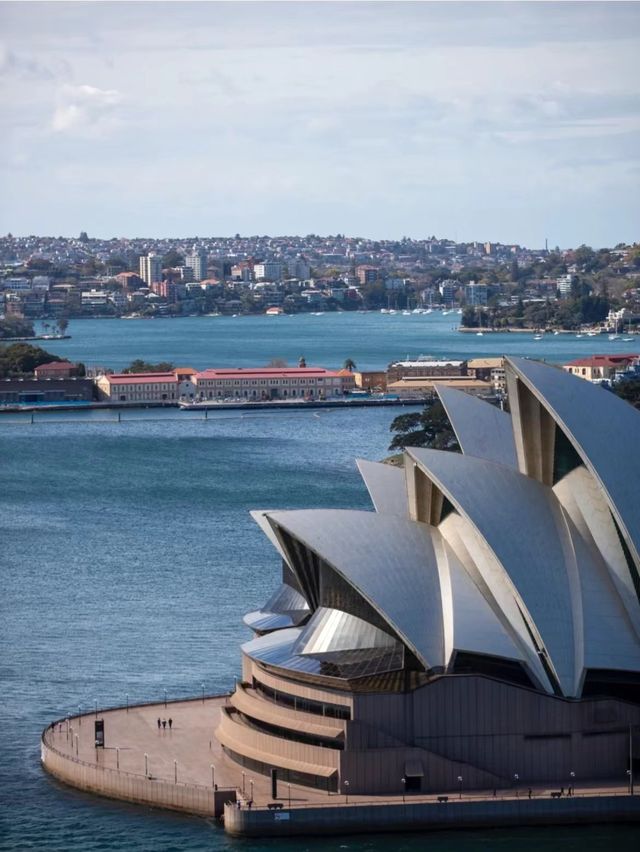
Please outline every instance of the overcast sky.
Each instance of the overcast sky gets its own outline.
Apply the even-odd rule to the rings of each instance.
[[[639,238],[640,227],[640,3],[327,3],[182,2],[44,3],[0,3],[0,90],[2,102],[0,233],[110,236],[159,236],[336,233],[388,238],[430,236],[515,242],[530,246],[610,245]]]

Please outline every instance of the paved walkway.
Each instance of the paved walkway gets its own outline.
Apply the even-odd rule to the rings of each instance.
[[[220,709],[229,700],[225,696],[187,701],[171,702],[101,711],[74,717],[46,730],[46,743],[65,756],[143,777],[147,774],[158,780],[209,787],[214,783],[220,788],[236,788],[246,799],[253,798],[254,807],[263,807],[272,800],[270,778],[241,768],[226,757],[214,733],[219,721]],[[288,804],[290,790],[291,806],[330,805],[347,804],[347,798],[341,794],[331,794],[279,781],[280,800]],[[618,785],[597,784],[581,785],[577,778],[575,795],[607,795],[628,793],[628,786],[626,777]],[[378,797],[349,795],[348,804],[402,802],[400,795]],[[528,785],[524,784],[518,789],[496,790],[497,798],[528,798]],[[94,723],[96,718],[104,720],[105,748],[94,748]],[[495,793],[491,791],[462,792],[462,801],[492,799]],[[533,789],[534,797],[549,797],[551,790],[559,790],[562,784]],[[437,793],[407,796],[407,801],[434,801]],[[450,802],[461,800],[457,791],[447,793]]]

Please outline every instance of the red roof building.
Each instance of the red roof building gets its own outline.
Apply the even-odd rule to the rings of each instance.
[[[255,400],[300,399],[325,399],[338,397],[343,394],[345,381],[338,372],[314,367],[268,367],[264,368],[250,368],[210,369],[197,373],[194,378],[198,400],[230,398]]]
[[[562,366],[564,370],[592,382],[600,382],[609,380],[618,372],[624,372],[635,366],[640,366],[640,354],[622,354],[620,355],[595,355],[588,357],[576,359]]]
[[[57,361],[43,364],[36,367],[34,371],[36,379],[69,378],[75,369],[75,364],[67,361]]]

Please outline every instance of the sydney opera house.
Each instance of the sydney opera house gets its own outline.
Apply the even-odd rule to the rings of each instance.
[[[216,734],[229,760],[256,773],[277,769],[280,780],[326,790],[366,794],[502,788],[547,783],[569,786],[607,778],[624,782],[635,754],[640,755],[640,595],[640,413],[612,393],[543,363],[513,357],[506,362],[510,414],[457,390],[439,391],[463,452],[406,449],[403,469],[363,460],[358,464],[376,511],[326,510],[264,511],[252,513],[282,558],[282,583],[262,609],[244,616],[255,637],[242,646],[243,676],[222,715]]]

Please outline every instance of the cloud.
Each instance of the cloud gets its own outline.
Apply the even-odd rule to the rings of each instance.
[[[0,76],[15,77],[26,80],[32,80],[43,81],[52,80],[57,76],[52,69],[38,61],[28,56],[22,54],[18,54],[9,48],[4,44],[0,44]]]
[[[51,121],[51,129],[57,133],[70,133],[91,134],[104,131],[114,124],[115,110],[123,99],[121,93],[114,89],[105,90],[89,85],[70,86],[66,85],[61,88],[58,94],[58,102]]]

